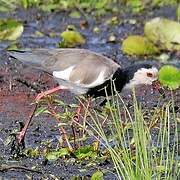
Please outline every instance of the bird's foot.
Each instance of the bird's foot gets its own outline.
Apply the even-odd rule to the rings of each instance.
[[[19,133],[18,131],[18,134],[13,134],[13,138],[11,142],[10,151],[11,154],[13,158],[19,158],[24,156],[24,155],[23,151],[24,153],[25,144],[24,140],[25,134],[23,131],[24,131],[22,127]],[[20,123],[20,126],[24,125]]]

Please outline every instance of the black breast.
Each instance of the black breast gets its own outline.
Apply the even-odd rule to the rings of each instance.
[[[114,74],[112,78],[104,82],[104,83],[93,88],[90,88],[88,92],[87,91],[87,95],[88,95],[92,97],[96,97],[95,98],[100,96],[104,96],[105,97],[107,92],[108,97],[109,96],[110,96],[115,93],[115,90],[119,92],[121,92],[121,91],[126,83],[127,79],[127,77],[125,73],[123,73],[123,71],[119,68]]]

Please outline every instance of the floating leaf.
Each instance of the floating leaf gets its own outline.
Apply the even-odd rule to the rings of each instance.
[[[0,40],[9,40],[13,41],[20,37],[23,32],[24,27],[23,27],[22,23],[19,22],[15,20],[9,19],[7,20],[0,20]]]
[[[72,25],[71,27],[69,26],[68,25],[68,29],[65,31],[61,33],[61,37],[62,37],[64,42],[67,47],[75,47],[76,45],[80,45],[85,44],[86,41],[82,35],[77,31],[75,29]]]
[[[131,7],[133,12],[136,13],[138,13],[144,10],[144,5],[143,1],[139,0],[130,0],[132,1],[127,1],[127,5]]]
[[[54,4],[48,3],[50,4],[43,4],[39,6],[42,10],[47,12],[51,12],[52,10],[61,9],[61,7],[60,3],[52,3]]]
[[[171,89],[173,90],[178,88],[179,86],[180,88],[180,70],[177,68],[173,66],[167,65],[166,65],[162,67],[159,72],[159,79],[160,83],[164,86],[166,86]]]
[[[63,157],[69,155],[70,155],[70,153],[68,149],[69,148],[62,148],[57,151],[54,151],[50,152],[46,155],[46,159],[50,161],[54,161],[61,157]]]
[[[122,44],[122,48],[123,52],[128,54],[131,55],[149,55],[154,54],[158,52],[158,50],[152,43],[148,41],[148,39],[142,36],[135,35],[131,35],[133,36],[130,36],[124,40]]]
[[[69,15],[70,17],[79,19],[81,16],[81,14],[77,11],[72,11]]]
[[[144,32],[147,38],[159,47],[160,49],[173,51],[176,50],[180,50],[180,23],[170,20],[162,18],[157,17],[146,23],[144,28]]]
[[[92,175],[91,180],[103,180],[103,172],[99,170],[97,171]]]
[[[91,158],[95,159],[97,157],[97,153],[94,149],[94,147],[89,145],[90,146],[85,146],[80,148],[74,152],[74,155],[79,159],[87,159]]]

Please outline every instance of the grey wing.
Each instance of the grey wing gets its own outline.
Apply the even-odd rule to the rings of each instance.
[[[68,48],[66,49],[36,49],[25,51],[17,51],[9,52],[10,55],[23,62],[34,67],[35,68],[43,70],[53,74],[57,78],[70,81],[77,84],[78,83],[84,86],[93,86],[101,83],[111,76],[116,70],[120,66],[114,62],[110,59],[97,53],[84,49],[72,49]]]
[[[87,56],[92,55],[93,55],[93,52],[83,49],[74,49],[69,48],[65,49],[40,49],[22,50],[18,50],[8,51],[9,55],[12,57],[17,59],[26,64],[35,67],[33,68],[41,69],[45,71],[52,72],[55,70],[62,70],[67,68],[84,60]]]
[[[17,59],[26,64],[35,67],[33,68],[41,69],[47,71],[52,71],[58,68],[63,69],[65,65],[68,66],[80,60],[79,57],[78,52],[73,50],[74,49],[32,49],[30,50],[14,50],[8,51],[8,54],[12,57]]]
[[[69,48],[65,49],[61,48],[63,49],[37,49],[27,50],[9,51],[10,56],[11,56],[27,64],[34,66],[38,68],[41,67],[46,69],[57,70],[58,67],[61,70],[85,60],[86,58],[91,59],[91,61],[96,61],[97,59],[107,63],[113,64],[113,61],[100,54],[96,53],[86,49],[75,49]]]
[[[116,68],[120,66],[112,60],[98,53],[96,53],[86,49],[74,49],[68,48],[66,49],[59,49],[50,57],[41,63],[41,64],[44,68],[48,67],[48,71],[49,69],[51,72],[60,70],[61,71],[73,66],[77,66],[77,67],[81,64],[83,64],[85,66],[91,66],[91,64],[94,64],[97,68],[97,64],[100,65],[100,64],[102,65],[111,66]]]
[[[54,70],[53,75],[57,80],[59,79],[68,81],[68,83],[74,84],[74,85],[86,88],[91,88],[99,85],[104,83],[107,80],[111,78],[119,66],[115,66],[114,64],[109,65],[105,63],[104,63],[100,60],[97,59],[93,64],[92,61],[87,61],[90,59],[87,59],[82,62],[73,66],[70,67],[62,71],[55,71]]]

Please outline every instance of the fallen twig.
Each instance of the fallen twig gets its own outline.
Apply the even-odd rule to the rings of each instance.
[[[18,169],[32,172],[39,173],[43,173],[41,171],[35,170],[29,168],[24,166],[12,165],[1,165],[0,167],[0,171],[3,172],[10,170],[14,170]]]

